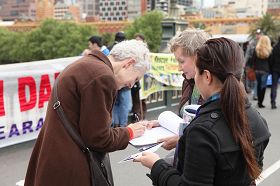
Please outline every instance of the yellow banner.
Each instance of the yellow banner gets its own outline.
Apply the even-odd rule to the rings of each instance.
[[[168,90],[176,90],[181,89],[182,84],[183,80],[182,73],[178,71],[178,63],[175,58],[173,54],[151,53],[151,59],[152,67],[150,71],[144,75],[144,76],[141,82],[141,98],[143,99],[147,97],[151,94],[159,91]]]

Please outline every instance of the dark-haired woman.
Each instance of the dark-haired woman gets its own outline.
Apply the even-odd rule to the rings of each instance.
[[[241,82],[243,64],[244,60],[242,52],[238,44],[231,40],[223,38],[209,40],[201,47],[197,51],[195,83],[206,103],[202,105],[198,111],[197,116],[185,130],[179,141],[178,154],[178,165],[176,169],[170,166],[156,154],[147,152],[134,160],[139,161],[145,166],[151,169],[151,178],[154,185],[161,186],[189,185],[202,186],[210,185],[221,186],[248,186],[254,183],[254,180],[261,174],[264,151],[268,143],[270,135],[266,122],[255,109],[251,107],[247,100],[243,84]]]

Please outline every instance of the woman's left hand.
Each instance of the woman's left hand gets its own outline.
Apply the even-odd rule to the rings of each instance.
[[[137,157],[133,160],[136,162],[141,162],[142,165],[150,169],[151,169],[155,162],[160,159],[159,155],[155,154],[157,153],[148,152],[144,152],[143,151],[142,156]]]

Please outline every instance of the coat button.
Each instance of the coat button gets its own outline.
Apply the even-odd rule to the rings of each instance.
[[[214,112],[212,113],[211,113],[210,117],[213,119],[217,119],[219,117],[218,113]]]

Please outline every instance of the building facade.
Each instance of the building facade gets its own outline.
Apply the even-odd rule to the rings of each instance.
[[[127,8],[128,20],[133,20],[138,17],[144,14],[147,10],[147,0],[129,0],[127,1],[128,5]]]
[[[193,0],[177,0],[177,4],[180,5],[187,7],[190,7],[194,5],[194,4]]]
[[[268,5],[267,12],[275,16],[280,16],[280,0],[268,0]]]
[[[36,16],[36,11],[35,0],[1,0],[0,3],[0,18],[3,20],[16,20],[20,19],[35,20]]]
[[[69,3],[57,2],[54,7],[54,19],[63,20],[72,20],[79,21],[80,19],[80,7],[73,3]]]
[[[83,19],[94,20],[98,20],[100,7],[99,8],[99,4],[100,0],[76,0],[76,3],[79,5],[81,14]]]
[[[264,14],[266,13],[268,5],[268,0],[215,0],[215,7],[219,9],[224,9],[230,7],[230,8],[235,10],[237,18],[238,17],[260,17]]]
[[[127,20],[128,18],[128,1],[126,0],[117,0],[119,1],[112,0],[109,0],[105,1],[100,1],[99,4],[99,17],[101,20],[110,21],[118,21]]]

